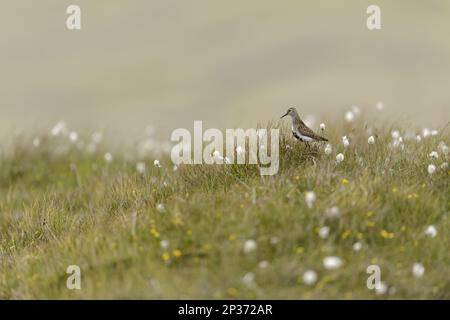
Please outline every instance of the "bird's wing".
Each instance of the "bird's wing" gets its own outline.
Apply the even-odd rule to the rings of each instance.
[[[326,141],[328,140],[324,138],[319,135],[316,134],[313,130],[306,126],[306,125],[302,120],[300,123],[302,134],[316,140],[321,140]]]

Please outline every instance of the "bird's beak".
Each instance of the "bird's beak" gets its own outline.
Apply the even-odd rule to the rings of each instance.
[[[288,112],[287,112],[282,116],[279,118],[281,119],[288,115]]]

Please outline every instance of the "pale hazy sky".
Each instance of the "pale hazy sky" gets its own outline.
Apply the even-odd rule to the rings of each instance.
[[[48,0],[2,0],[0,15],[0,120],[0,135],[19,129],[31,131],[46,128],[61,119],[78,130],[109,127],[120,136],[134,137],[148,124],[154,124],[163,135],[178,127],[191,127],[193,119],[204,120],[209,127],[253,126],[258,122],[276,119],[288,106],[296,106],[302,114],[314,114],[341,121],[344,110],[355,104],[371,110],[379,99],[386,103],[386,115],[394,119],[405,119],[420,126],[440,126],[450,119],[450,1],[375,1],[381,8],[382,30],[369,32],[366,27],[366,7],[373,2],[357,1],[187,1],[154,0],[114,1],[76,0],[82,11],[82,31],[70,31],[65,28],[66,7],[74,1]]]

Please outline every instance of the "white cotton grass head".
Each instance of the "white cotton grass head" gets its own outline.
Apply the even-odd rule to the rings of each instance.
[[[334,270],[339,269],[342,265],[342,261],[339,257],[333,256],[328,256],[323,259],[323,266],[328,270]]]
[[[75,142],[78,140],[78,133],[74,131],[73,131],[69,133],[69,140],[74,143]]]
[[[174,172],[178,170],[178,166],[176,165],[174,165],[172,169]]]
[[[429,138],[427,137],[431,136],[431,131],[427,128],[423,128],[422,131],[422,137],[425,138]]]
[[[161,213],[164,213],[166,211],[165,206],[163,203],[158,203],[156,206],[157,211]]]
[[[430,175],[434,174],[436,170],[436,166],[433,164],[429,164],[427,168],[427,171],[429,175]]]
[[[41,142],[39,138],[38,139],[37,137],[33,139],[32,143],[35,148],[39,147]]]
[[[439,154],[435,151],[432,151],[431,153],[430,151],[429,158],[433,159],[437,159],[439,158]]]
[[[355,118],[355,116],[354,112],[350,111],[347,111],[345,114],[345,121],[349,123],[353,122]]]
[[[391,146],[395,148],[400,148],[402,151],[404,148],[403,139],[401,136],[397,139],[393,139]]]
[[[449,151],[449,147],[442,141],[440,141],[438,145],[438,149],[442,152],[442,154],[446,156],[447,154],[448,156]]]
[[[305,193],[305,201],[309,209],[313,207],[316,200],[316,196],[315,192],[311,191],[309,191]]]
[[[257,243],[256,241],[252,239],[249,239],[244,242],[243,249],[244,253],[248,254],[253,252],[257,250]]]
[[[98,144],[102,142],[103,138],[103,134],[100,132],[95,132],[91,135],[91,139],[93,143]]]
[[[313,270],[306,270],[303,274],[303,281],[306,285],[310,286],[314,285],[317,281],[318,277],[317,273]]]
[[[160,241],[160,245],[161,249],[165,250],[168,249],[170,244],[168,240],[164,239]]]
[[[336,160],[337,163],[342,163],[340,162],[344,161],[345,158],[343,154],[341,153],[339,153],[338,155],[337,153]]]
[[[326,126],[324,123],[321,123],[319,126],[322,131],[325,130]]]
[[[444,162],[440,165],[440,169],[445,170],[449,167],[449,166],[448,162]]]
[[[279,242],[279,238],[275,236],[274,236],[270,238],[270,243],[273,245],[277,245]]]
[[[329,218],[339,218],[340,216],[340,211],[339,207],[335,206],[333,206],[331,207],[326,209],[325,212],[326,216]]]
[[[320,238],[324,239],[328,238],[330,230],[330,227],[326,226],[322,227],[321,227],[318,232]]]
[[[425,271],[425,267],[420,263],[416,262],[418,263],[414,263],[412,268],[412,272],[415,278],[420,278],[424,275]]]
[[[354,251],[358,252],[359,251],[362,249],[362,242],[358,241],[354,243],[352,247]]]
[[[434,225],[430,225],[426,227],[425,232],[424,232],[426,236],[432,238],[436,237],[438,232],[437,231],[436,227]]]
[[[378,111],[382,111],[384,108],[384,103],[381,101],[380,101],[376,103],[376,108]]]
[[[399,131],[398,130],[394,130],[391,132],[391,136],[394,140],[398,140],[401,136]]]
[[[66,135],[68,131],[68,129],[66,124],[64,121],[60,121],[52,128],[51,133],[54,136]]]
[[[433,129],[433,130],[430,131],[431,136],[437,136],[438,134],[438,130]]]
[[[111,163],[113,161],[113,157],[111,153],[109,152],[108,152],[104,154],[104,158],[107,163]]]
[[[330,144],[326,144],[325,149],[324,147],[324,152],[326,155],[330,155],[332,152],[332,146]]]
[[[350,143],[347,136],[343,136],[342,139],[343,146],[346,148],[350,145]]]
[[[360,114],[360,108],[357,106],[355,105],[351,107],[351,111],[353,112],[355,116],[359,116]]]
[[[421,142],[422,138],[420,135],[417,135],[416,138],[416,142]]]
[[[375,139],[374,136],[370,136],[368,139],[368,144],[371,145],[375,143]]]
[[[141,174],[145,174],[146,170],[146,167],[145,162],[138,162],[136,165],[136,170]]]
[[[255,287],[255,276],[253,272],[248,272],[243,276],[242,281],[247,288],[251,289]]]
[[[263,260],[259,262],[258,267],[261,269],[265,269],[269,267],[269,262],[267,260]]]
[[[154,165],[155,167],[159,167],[157,168],[161,167],[160,161],[158,160],[154,160],[153,166]]]

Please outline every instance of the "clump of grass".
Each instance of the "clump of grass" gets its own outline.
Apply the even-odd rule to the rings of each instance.
[[[307,148],[292,138],[289,129],[280,126],[280,169],[278,175],[261,177],[256,165],[181,165],[175,172],[167,155],[156,156],[163,166],[154,166],[155,154],[141,152],[123,146],[112,153],[112,160],[104,156],[108,151],[108,142],[98,143],[93,151],[85,151],[90,137],[84,137],[85,144],[72,143],[63,137],[41,136],[39,146],[33,146],[30,139],[23,138],[1,153],[0,182],[0,299],[39,298],[401,298],[448,298],[449,234],[449,182],[448,153],[449,135],[445,130],[418,141],[397,126],[368,127],[362,120],[356,124],[329,126],[325,132],[333,149],[331,154],[324,154],[324,144]],[[380,266],[386,290],[378,293],[366,287],[366,267],[374,264]],[[66,269],[70,264],[81,267],[82,290],[68,290]],[[342,266],[330,271],[323,263],[324,257],[338,257]],[[426,268],[421,277],[411,271],[416,262]],[[302,276],[308,270],[314,270],[317,279],[305,281]],[[305,200],[306,192],[314,192],[315,200],[309,207]],[[433,238],[424,232],[431,224],[438,232]],[[345,134],[351,144],[345,148],[340,140]],[[400,130],[401,140],[392,137],[393,130]],[[337,153],[345,155],[344,161],[336,163]],[[368,144],[367,138],[374,134],[375,144]],[[432,163],[437,169],[430,174],[427,168]],[[429,158],[430,151],[438,152],[438,158]],[[270,123],[267,128],[278,127]],[[138,161],[141,169],[136,171]]]

